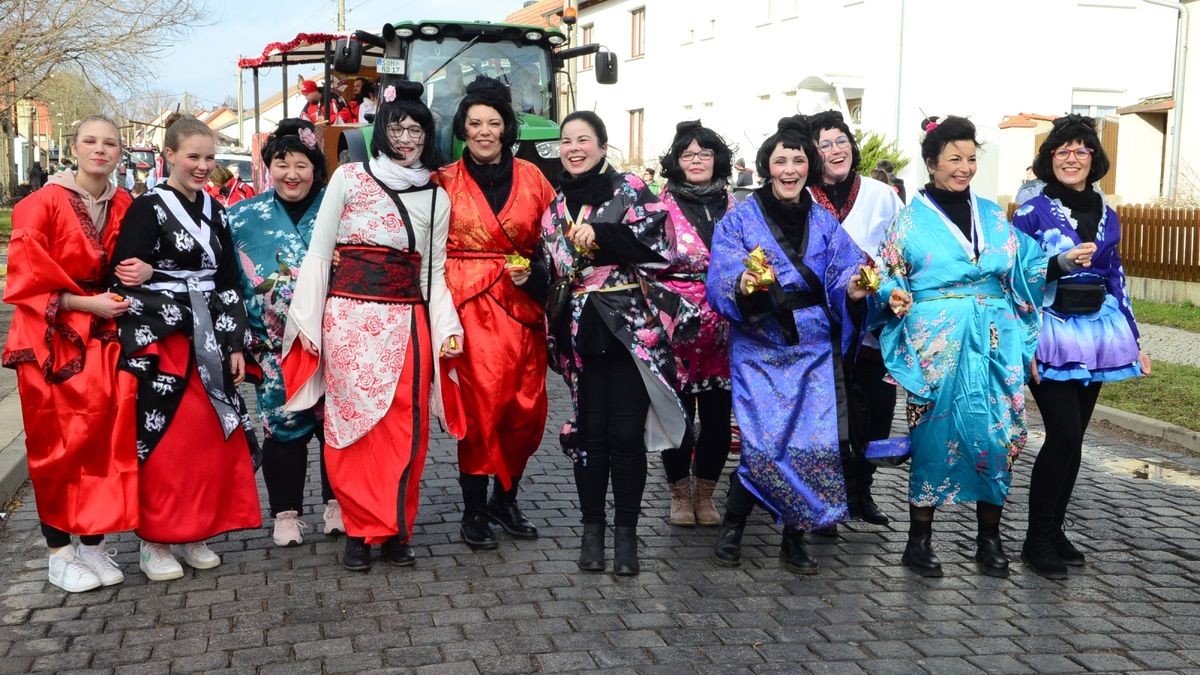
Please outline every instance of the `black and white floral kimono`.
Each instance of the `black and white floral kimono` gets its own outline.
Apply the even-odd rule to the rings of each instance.
[[[247,330],[236,251],[225,223],[223,207],[201,190],[193,200],[163,184],[135,201],[128,212],[114,252],[115,262],[137,257],[154,267],[150,280],[138,287],[112,287],[131,302],[128,312],[117,319],[125,368],[138,378],[138,453],[142,461],[141,522],[138,531],[147,540],[168,543],[197,541],[227,530],[258,526],[260,520],[251,449],[256,447],[249,417],[230,373],[230,355],[245,351]]]

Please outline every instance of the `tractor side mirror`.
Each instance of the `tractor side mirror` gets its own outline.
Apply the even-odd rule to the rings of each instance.
[[[355,74],[360,70],[362,65],[362,43],[355,39],[343,38],[336,41],[332,69],[340,73]]]
[[[600,84],[615,84],[618,80],[618,60],[615,53],[608,51],[600,51],[595,54],[594,63],[594,68],[596,80]]]

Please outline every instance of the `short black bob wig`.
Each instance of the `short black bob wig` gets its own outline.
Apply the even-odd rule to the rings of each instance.
[[[490,107],[500,115],[504,125],[504,129],[500,139],[505,153],[509,154],[513,145],[517,139],[519,129],[516,116],[511,105],[511,95],[508,87],[497,80],[480,75],[466,87],[464,96],[453,119],[452,126],[454,134],[460,140],[466,141],[466,120],[469,109],[474,106],[479,105]]]
[[[850,175],[857,174],[861,161],[861,154],[854,135],[846,123],[841,112],[832,109],[809,116],[809,120],[812,130],[815,143],[819,144],[821,132],[831,129],[840,130],[848,138],[852,153],[852,163],[850,169]]]
[[[714,152],[713,180],[727,180],[732,174],[732,151],[722,137],[714,131],[702,125],[699,120],[679,122],[676,127],[676,133],[669,150],[660,158],[661,174],[670,183],[679,183],[686,182],[686,175],[680,163],[680,157],[694,141],[703,149]]]
[[[1089,173],[1086,179],[1088,187],[1103,178],[1110,170],[1110,162],[1097,134],[1094,118],[1073,114],[1054,119],[1052,129],[1040,147],[1032,167],[1035,174],[1038,178],[1049,183],[1058,182],[1053,173],[1052,156],[1056,150],[1073,142],[1079,142],[1094,152]]]
[[[814,142],[810,123],[804,115],[794,115],[779,120],[776,132],[765,140],[758,150],[755,165],[759,176],[765,182],[770,182],[770,157],[778,145],[787,149],[804,151],[808,162],[808,173],[805,181],[806,185],[821,185],[823,173],[823,162]]]
[[[434,141],[434,119],[430,110],[421,99],[424,88],[420,83],[396,79],[383,88],[378,100],[379,105],[373,127],[370,151],[371,157],[378,157],[381,153],[394,160],[399,160],[400,156],[392,147],[386,131],[389,125],[398,123],[405,118],[409,118],[418,123],[424,131],[422,150],[419,159],[421,165],[431,171],[436,170],[440,165]],[[388,91],[394,87],[394,92]]]
[[[304,155],[313,165],[314,180],[313,189],[321,189],[326,183],[328,176],[326,160],[320,145],[320,134],[313,122],[296,118],[288,118],[281,121],[262,147],[261,156],[264,165],[269,168],[274,160],[285,158],[287,154],[296,153]]]

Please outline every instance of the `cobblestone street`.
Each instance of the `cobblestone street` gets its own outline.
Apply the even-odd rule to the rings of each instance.
[[[778,529],[758,510],[747,530],[745,560],[739,569],[721,569],[708,560],[716,529],[684,529],[666,525],[668,493],[657,458],[653,458],[641,529],[643,572],[634,578],[581,574],[574,563],[580,530],[569,463],[549,440],[531,464],[522,501],[543,536],[536,542],[515,542],[502,535],[498,551],[472,552],[458,541],[459,493],[453,445],[439,433],[431,452],[416,535],[417,567],[396,569],[379,563],[368,573],[347,572],[339,564],[342,542],[319,534],[320,514],[305,514],[311,526],[303,547],[275,548],[268,527],[212,540],[225,564],[172,582],[150,584],[137,568],[137,541],[129,533],[111,540],[127,576],[123,585],[67,596],[46,582],[46,560],[28,487],[0,539],[0,671],[153,673],[215,671],[301,674],[382,671],[452,673],[591,670],[617,672],[1058,672],[1155,670],[1200,673],[1200,460],[1140,447],[1099,430],[1090,434],[1073,510],[1073,536],[1088,556],[1088,565],[1063,582],[1045,580],[1016,565],[1008,581],[981,576],[973,567],[973,511],[967,507],[948,508],[935,526],[935,545],[947,570],[944,579],[922,580],[898,565],[906,534],[903,470],[881,471],[875,492],[884,509],[897,520],[889,528],[852,523],[837,540],[810,538],[822,571],[806,579],[781,569],[777,559]],[[1015,558],[1023,533],[1029,460],[1022,459],[1005,528],[1007,550]],[[564,417],[565,389],[551,377],[551,428]],[[315,465],[310,473],[309,504],[318,503]]]

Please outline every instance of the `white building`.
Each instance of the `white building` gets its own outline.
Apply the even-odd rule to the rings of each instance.
[[[984,196],[1012,195],[1032,157],[1028,138],[1007,148],[998,129],[1004,117],[1023,110],[1052,116],[1072,111],[1103,115],[1171,89],[1177,12],[1142,0],[716,0],[582,0],[575,40],[601,43],[620,55],[620,82],[610,86],[598,85],[585,68],[576,73],[577,108],[595,110],[607,123],[614,156],[649,165],[667,148],[677,121],[698,118],[724,135],[751,164],[757,148],[781,116],[838,107],[864,128],[898,141],[910,164],[901,175],[911,187],[928,180],[919,160],[920,121],[925,115],[963,114],[973,118],[985,143],[974,188]]]

